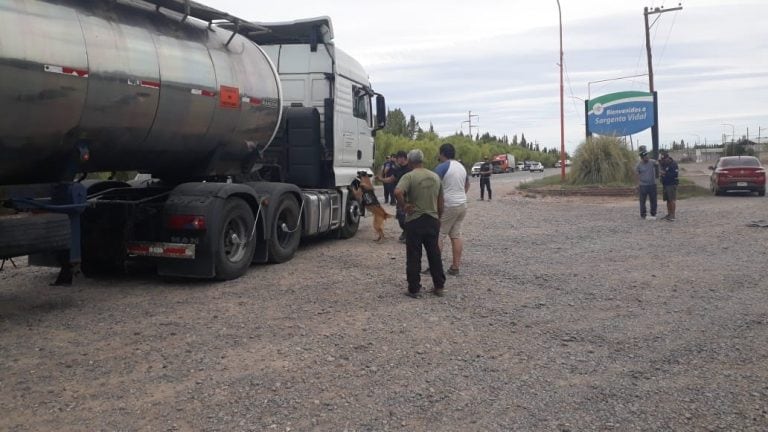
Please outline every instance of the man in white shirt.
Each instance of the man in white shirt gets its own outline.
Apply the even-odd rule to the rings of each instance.
[[[458,275],[463,247],[463,240],[461,236],[461,226],[466,214],[467,206],[467,198],[466,194],[469,189],[469,179],[465,167],[455,159],[455,147],[449,143],[444,143],[439,150],[439,158],[441,162],[434,170],[442,180],[444,200],[444,211],[440,223],[440,247],[442,251],[444,235],[448,235],[451,239],[452,253],[452,264],[446,272],[451,275]]]

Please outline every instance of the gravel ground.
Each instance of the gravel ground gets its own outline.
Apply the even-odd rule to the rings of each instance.
[[[458,277],[449,276],[445,297],[406,298],[404,246],[397,242],[397,223],[388,221],[383,244],[372,243],[371,217],[362,221],[360,234],[348,241],[309,241],[288,264],[252,267],[245,277],[231,282],[165,281],[144,270],[116,279],[79,279],[73,288],[48,288],[56,270],[25,267],[0,271],[0,431],[74,430],[339,431],[467,431],[471,430],[598,431],[768,431],[768,284],[765,280],[768,229],[746,227],[751,220],[768,219],[767,199],[751,196],[694,198],[680,202],[677,223],[640,221],[634,200],[618,198],[527,198],[514,192],[512,184],[498,181],[493,202],[477,202],[477,184],[471,189],[463,266]]]

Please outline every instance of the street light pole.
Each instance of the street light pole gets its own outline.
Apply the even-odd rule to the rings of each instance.
[[[560,1],[557,0],[559,19],[559,40],[560,44],[559,57],[559,64],[560,74],[559,78],[560,90],[560,109],[561,143],[561,181],[564,181],[566,173],[565,171],[566,165],[564,138],[564,95],[563,72],[563,40],[562,21],[562,17]]]
[[[731,143],[734,143],[735,139],[735,126],[732,124],[728,123],[724,123],[720,125],[723,126],[730,126],[732,129],[731,139]]]

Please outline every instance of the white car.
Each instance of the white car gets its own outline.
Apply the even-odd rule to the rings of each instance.
[[[536,171],[540,172],[544,172],[544,165],[537,161],[534,161],[530,163],[529,171],[532,172]]]
[[[471,169],[471,176],[474,177],[479,176],[481,165],[482,167],[483,162],[478,162],[474,164]]]
[[[523,171],[525,167],[525,164],[522,162],[518,162],[517,165],[516,170],[519,171]]]

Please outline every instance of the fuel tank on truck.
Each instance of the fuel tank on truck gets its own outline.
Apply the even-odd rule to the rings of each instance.
[[[141,171],[162,178],[186,179],[212,175],[237,175],[247,170],[251,154],[266,147],[275,134],[281,117],[280,83],[274,65],[258,46],[239,34],[232,33],[209,23],[138,0],[0,0],[0,185],[36,183],[70,180],[76,171]]]

